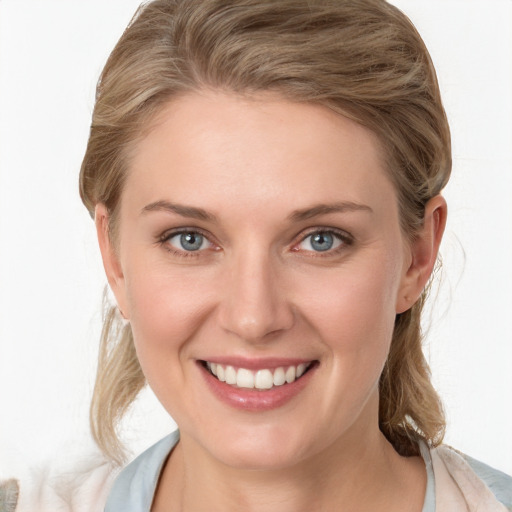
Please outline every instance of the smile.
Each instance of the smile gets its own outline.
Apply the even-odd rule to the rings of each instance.
[[[291,384],[304,375],[311,366],[313,362],[301,363],[297,365],[282,366],[274,369],[259,369],[254,371],[246,368],[236,368],[230,365],[223,365],[207,361],[205,365],[209,372],[219,380],[234,387],[248,389],[267,390],[287,384]]]

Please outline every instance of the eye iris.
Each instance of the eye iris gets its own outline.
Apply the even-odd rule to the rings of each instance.
[[[319,251],[326,251],[332,248],[334,241],[334,239],[332,235],[328,233],[317,233],[311,237],[311,245],[314,250]]]
[[[195,233],[183,233],[180,237],[180,241],[181,245],[185,250],[190,251],[196,251],[200,249],[203,243],[203,236],[199,234]]]

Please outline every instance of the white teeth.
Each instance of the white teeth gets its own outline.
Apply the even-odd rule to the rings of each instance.
[[[279,386],[283,385],[286,381],[284,369],[281,366],[274,371],[273,382],[274,386]]]
[[[251,371],[246,369],[240,368],[237,373],[236,383],[238,387],[247,388],[254,388],[254,375]]]
[[[279,367],[273,370],[265,369],[254,371],[242,368],[236,369],[232,366],[222,366],[221,364],[206,362],[206,366],[214,376],[215,375],[221,382],[225,382],[230,385],[251,389],[268,390],[275,386],[281,386],[286,383],[290,384],[303,375],[312,363],[302,363],[296,366],[283,367]]]
[[[298,378],[303,375],[306,369],[306,364],[302,363],[297,366],[296,373],[296,378]]]
[[[227,384],[233,385],[237,384],[237,371],[231,366],[227,366],[225,372],[225,380]]]
[[[295,381],[296,377],[296,369],[294,366],[290,366],[286,371],[285,377],[287,383],[291,383]]]
[[[255,379],[255,387],[258,389],[270,389],[273,385],[273,376],[270,370],[266,369],[257,371]]]

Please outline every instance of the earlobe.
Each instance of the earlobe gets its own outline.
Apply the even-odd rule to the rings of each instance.
[[[128,318],[127,309],[125,302],[125,283],[122,269],[119,258],[110,235],[109,224],[109,215],[108,210],[104,204],[98,203],[95,209],[95,221],[98,241],[102,258],[104,268],[109,285],[116,298],[120,312],[124,318]]]
[[[445,200],[440,194],[430,199],[425,208],[423,225],[414,241],[410,245],[410,262],[402,281],[397,298],[396,312],[401,313],[413,306],[420,296],[426,285],[430,277],[437,259],[438,252],[446,224],[447,214],[447,205]]]

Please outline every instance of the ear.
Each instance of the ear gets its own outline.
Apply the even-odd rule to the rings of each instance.
[[[99,246],[105,271],[109,285],[116,298],[119,310],[124,318],[128,319],[128,312],[125,289],[125,280],[119,258],[110,235],[109,224],[109,212],[104,204],[98,203],[95,208],[95,222]]]
[[[428,281],[435,265],[447,218],[447,205],[445,200],[441,195],[437,195],[427,203],[422,227],[416,238],[409,246],[409,263],[402,280],[398,293],[396,307],[396,313],[401,313],[407,310],[418,300]]]

